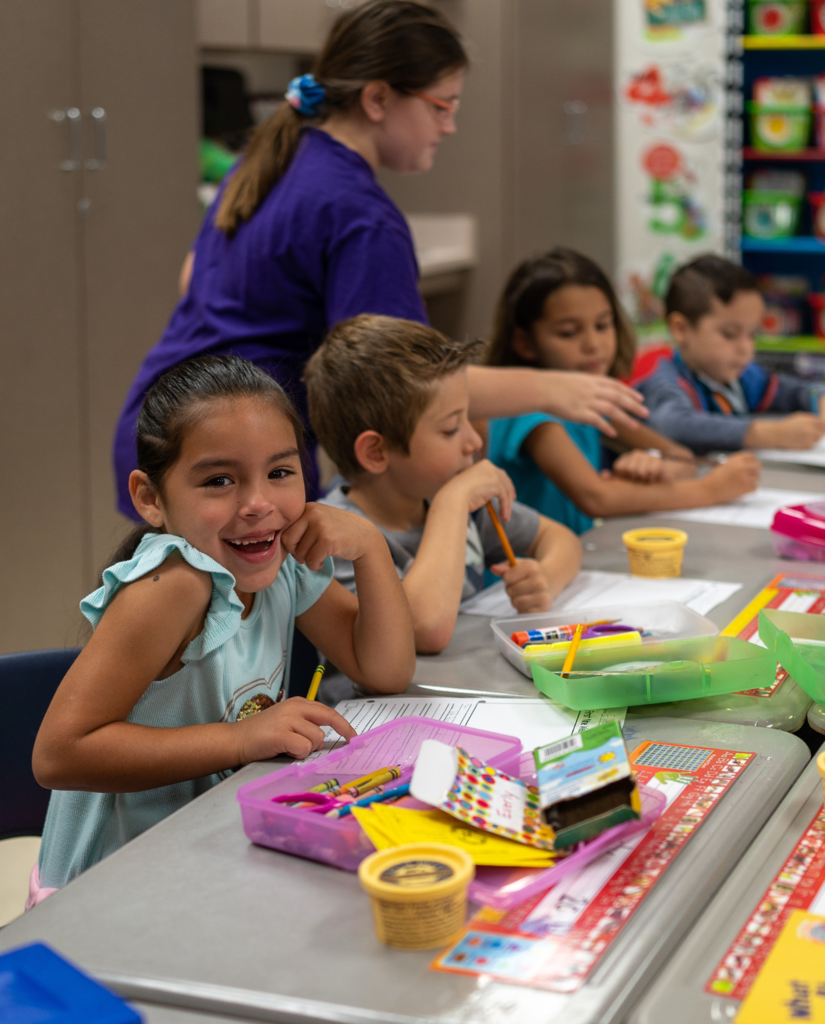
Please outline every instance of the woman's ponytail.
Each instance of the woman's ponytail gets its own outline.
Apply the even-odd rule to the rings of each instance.
[[[231,238],[243,223],[250,219],[286,171],[297,150],[303,128],[320,124],[333,113],[346,113],[357,106],[363,86],[372,81],[384,81],[400,92],[410,93],[427,88],[444,75],[465,68],[469,62],[460,39],[451,24],[437,10],[415,0],[372,0],[339,16],[310,74],[292,80],[285,102],[253,134],[244,157],[227,182],[215,218],[215,225]]]
[[[241,165],[228,180],[215,219],[215,225],[229,237],[233,237],[241,223],[249,220],[272,188],[284,174],[296,151],[300,138],[304,118],[286,101],[256,131],[251,138]]]

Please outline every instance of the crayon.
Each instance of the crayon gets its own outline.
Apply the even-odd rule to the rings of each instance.
[[[350,814],[353,807],[364,807],[376,802],[399,798],[409,794],[409,784],[405,784],[377,794],[371,795],[365,798],[327,812],[326,816],[330,817],[340,818]]]
[[[308,792],[315,793],[323,793],[340,788],[340,780],[332,778],[309,789]]]
[[[378,776],[391,771],[396,771],[397,775],[391,777],[396,778],[401,774],[401,768],[397,765],[384,767],[372,771],[363,776],[339,786],[337,790],[333,792],[333,795],[338,796],[348,791],[359,787],[368,782],[372,781]]]
[[[357,786],[349,786],[345,789],[345,793],[356,798],[382,785],[400,777],[401,773],[400,767],[393,767],[375,776],[370,780],[363,783]]]

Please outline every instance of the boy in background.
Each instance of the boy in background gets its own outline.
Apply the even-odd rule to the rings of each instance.
[[[578,572],[582,546],[572,531],[517,502],[510,478],[488,460],[472,461],[483,442],[468,420],[469,395],[466,368],[481,343],[449,341],[433,329],[414,322],[381,316],[363,315],[336,325],[305,369],[311,422],[322,444],[348,482],[332,490],[322,501],[371,520],[384,534],[411,607],[418,653],[438,653],[450,642],[461,602],[483,588],[485,567],[504,580],[509,597],[519,612],[544,612]],[[493,500],[515,553],[525,556],[510,567],[484,504]],[[335,578],[354,590],[352,564],[335,558]]]
[[[825,434],[823,411],[824,387],[789,376],[771,373],[754,362],[754,338],[759,331],[764,305],[751,272],[719,256],[705,254],[674,272],[666,298],[666,319],[678,350],[673,360],[662,361],[653,375],[639,385],[651,414],[647,426],[699,452],[748,448],[808,449]]]

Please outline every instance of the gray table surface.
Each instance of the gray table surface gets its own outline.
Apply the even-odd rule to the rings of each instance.
[[[740,1005],[738,1001],[708,994],[704,988],[717,966],[823,803],[822,781],[814,759],[810,763],[713,900],[629,1019],[629,1024],[685,1024],[718,1023],[733,1020]]]
[[[396,951],[382,946],[375,937],[368,902],[355,875],[252,845],[244,835],[235,796],[238,785],[272,771],[272,763],[250,765],[101,862],[39,906],[0,931],[0,949],[43,940],[125,996],[139,1001],[266,1020],[410,1023],[421,1020],[457,1023],[478,1019],[493,1024],[539,1020],[570,1023],[619,1021],[647,986],[807,763],[809,752],[798,738],[778,731],[699,721],[647,719],[627,723],[626,734],[631,749],[645,739],[754,751],[758,755],[663,876],[578,993],[565,996],[428,970],[433,954]]]
[[[710,619],[723,629],[778,572],[825,572],[825,566],[777,559],[767,530],[659,518],[626,517],[611,519],[583,535],[584,569],[619,572],[628,572],[627,552],[621,540],[622,532],[645,523],[677,527],[688,531],[690,540],[685,550],[682,574],[686,577],[742,583],[741,589],[707,614]],[[437,657],[419,657],[417,671],[409,693],[428,694],[483,691],[504,694],[535,695],[532,682],[497,653],[490,644],[489,620],[486,616],[461,615],[449,647]],[[795,731],[803,725],[812,701],[794,681],[789,679],[771,699],[732,694],[718,697],[633,708],[630,716],[661,716],[709,720]],[[825,492],[825,472],[801,469],[787,470],[765,469],[762,480],[763,486],[798,491]],[[351,690],[338,690],[336,698],[353,695]]]

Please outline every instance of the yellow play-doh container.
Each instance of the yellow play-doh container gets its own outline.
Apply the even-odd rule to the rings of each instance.
[[[474,876],[474,863],[469,854],[462,849],[444,844],[422,842],[406,844],[374,853],[361,862],[358,873],[362,886],[370,896],[375,927],[379,940],[388,946],[410,950],[425,950],[446,946],[463,928],[466,916],[467,888]]]
[[[688,540],[688,535],[683,531],[677,529],[659,528],[642,528],[624,532],[621,539],[627,548],[631,575],[659,578],[680,576],[681,572],[683,550]]]
[[[825,752],[822,752],[817,756],[816,761],[818,771],[822,779],[823,787],[823,795],[825,795]]]

